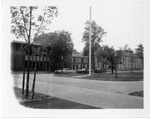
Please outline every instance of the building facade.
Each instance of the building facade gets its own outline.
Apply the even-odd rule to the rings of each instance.
[[[138,55],[134,54],[124,53],[122,58],[120,62],[119,64],[118,62],[118,69],[121,70],[143,70],[143,61]]]
[[[15,41],[11,43],[11,70],[14,71],[22,71],[25,65],[25,69],[27,66],[27,56],[26,54],[24,58],[22,55],[19,55],[15,52],[18,52],[21,46],[27,45],[26,44],[22,42]],[[123,70],[121,71],[128,70],[143,70],[143,61],[138,55],[132,54],[124,53],[120,62],[118,62],[118,70]],[[72,57],[71,69],[76,70],[84,68],[89,68],[89,60],[88,56],[83,56],[83,54],[82,53],[74,52],[73,50]],[[37,71],[50,71],[50,57],[48,57],[48,55],[44,54],[46,55],[37,55]],[[30,70],[33,71],[35,66],[35,62],[34,58],[35,58],[31,53],[30,60]],[[96,62],[95,65],[96,68],[102,68],[102,63],[100,62]],[[37,47],[41,45],[39,44],[34,44],[33,46]],[[108,65],[106,65],[105,68],[108,69]]]
[[[21,49],[20,48],[26,45],[24,42],[14,41],[11,44],[11,70],[14,71],[22,71],[24,67],[27,68],[27,63],[28,59],[27,54],[25,56],[21,55],[20,56],[17,52]],[[84,68],[88,68],[88,61],[89,61],[87,56],[83,56],[82,54],[75,52],[72,53],[72,58],[71,69],[76,70]],[[50,71],[50,57],[49,57],[46,55],[37,55],[37,71]],[[35,66],[35,62],[34,58],[35,58],[31,53],[30,58],[30,70],[33,71]],[[36,47],[40,46],[40,44],[35,44],[32,46]]]
[[[117,63],[117,69],[122,71],[131,70],[131,71],[134,70],[143,70],[143,65],[144,65],[143,61],[138,55],[134,54],[124,53],[120,61],[118,62]],[[95,67],[98,68],[102,68],[102,62],[98,62],[96,61]],[[109,65],[105,65],[106,70],[107,69],[111,69],[109,67]]]
[[[11,44],[11,70],[14,71],[22,71],[24,67],[27,68],[27,54],[24,56],[17,53],[20,49],[20,48],[25,46],[26,44],[23,42],[13,41]],[[46,55],[37,55],[37,71],[48,71],[49,69],[49,64],[50,58]],[[33,71],[35,66],[35,58],[31,53],[30,58],[30,70]],[[35,44],[32,46],[36,47],[40,46],[40,44]]]
[[[89,64],[88,65],[89,61],[89,58],[86,56],[81,55],[83,54],[74,54],[73,52],[72,57],[72,69],[75,70],[81,69],[84,68],[88,68]]]

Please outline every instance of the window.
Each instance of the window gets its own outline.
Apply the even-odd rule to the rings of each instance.
[[[88,59],[87,58],[83,58],[83,63],[88,63]]]
[[[73,71],[75,69],[75,65],[73,63]]]
[[[81,63],[81,58],[76,58],[76,63]]]
[[[78,65],[76,65],[76,69],[78,69]]]

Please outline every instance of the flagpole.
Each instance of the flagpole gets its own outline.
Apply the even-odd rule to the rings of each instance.
[[[91,76],[91,5],[90,7],[90,21],[89,34],[89,76]]]

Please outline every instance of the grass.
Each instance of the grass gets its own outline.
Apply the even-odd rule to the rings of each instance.
[[[69,77],[67,78],[73,77],[71,78],[86,79],[95,80],[110,81],[142,81],[143,79],[143,72],[124,72],[124,73],[122,72],[121,74],[121,72],[117,74],[118,76],[118,78],[115,78],[115,74],[107,73],[94,73],[90,76],[87,75],[89,74],[79,74],[75,73],[71,74],[55,74],[55,76],[64,77]]]
[[[54,97],[53,97],[39,93],[35,93],[35,99],[31,100],[29,96],[29,99],[28,100],[24,98],[21,94],[21,89],[15,87],[14,89],[14,93],[15,93],[17,99],[22,99],[22,102],[19,103],[25,107],[36,109],[101,109],[96,107],[91,106],[78,103],[62,99]],[[31,92],[28,93],[31,95]]]
[[[129,93],[129,95],[136,96],[143,97],[144,95],[143,91],[137,91]]]

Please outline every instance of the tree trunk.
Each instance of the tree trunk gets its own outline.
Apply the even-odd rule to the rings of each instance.
[[[93,54],[93,70],[95,70],[95,56]]]
[[[27,76],[26,89],[26,98],[28,98],[29,86],[29,80],[30,68],[30,51],[28,51],[28,56],[27,69]],[[30,50],[30,49],[29,48],[29,50]]]
[[[30,16],[29,29],[28,42],[27,46],[28,44],[28,57],[27,70],[27,77],[26,90],[26,98],[28,98],[29,86],[29,81],[30,67],[30,51],[31,47],[30,42],[31,35],[31,31],[32,21],[31,23],[32,19],[32,6],[28,7],[30,8]]]
[[[24,95],[24,91],[25,79],[25,56],[23,56],[23,76],[22,89],[22,95]]]
[[[93,50],[92,51],[92,69],[95,70],[95,56]]]
[[[114,74],[114,62],[112,60],[112,74]]]
[[[46,72],[48,72],[48,57],[46,53]]]
[[[34,75],[32,87],[32,99],[34,99],[34,95],[35,85],[36,75],[37,63],[37,55],[35,58],[35,62]]]

